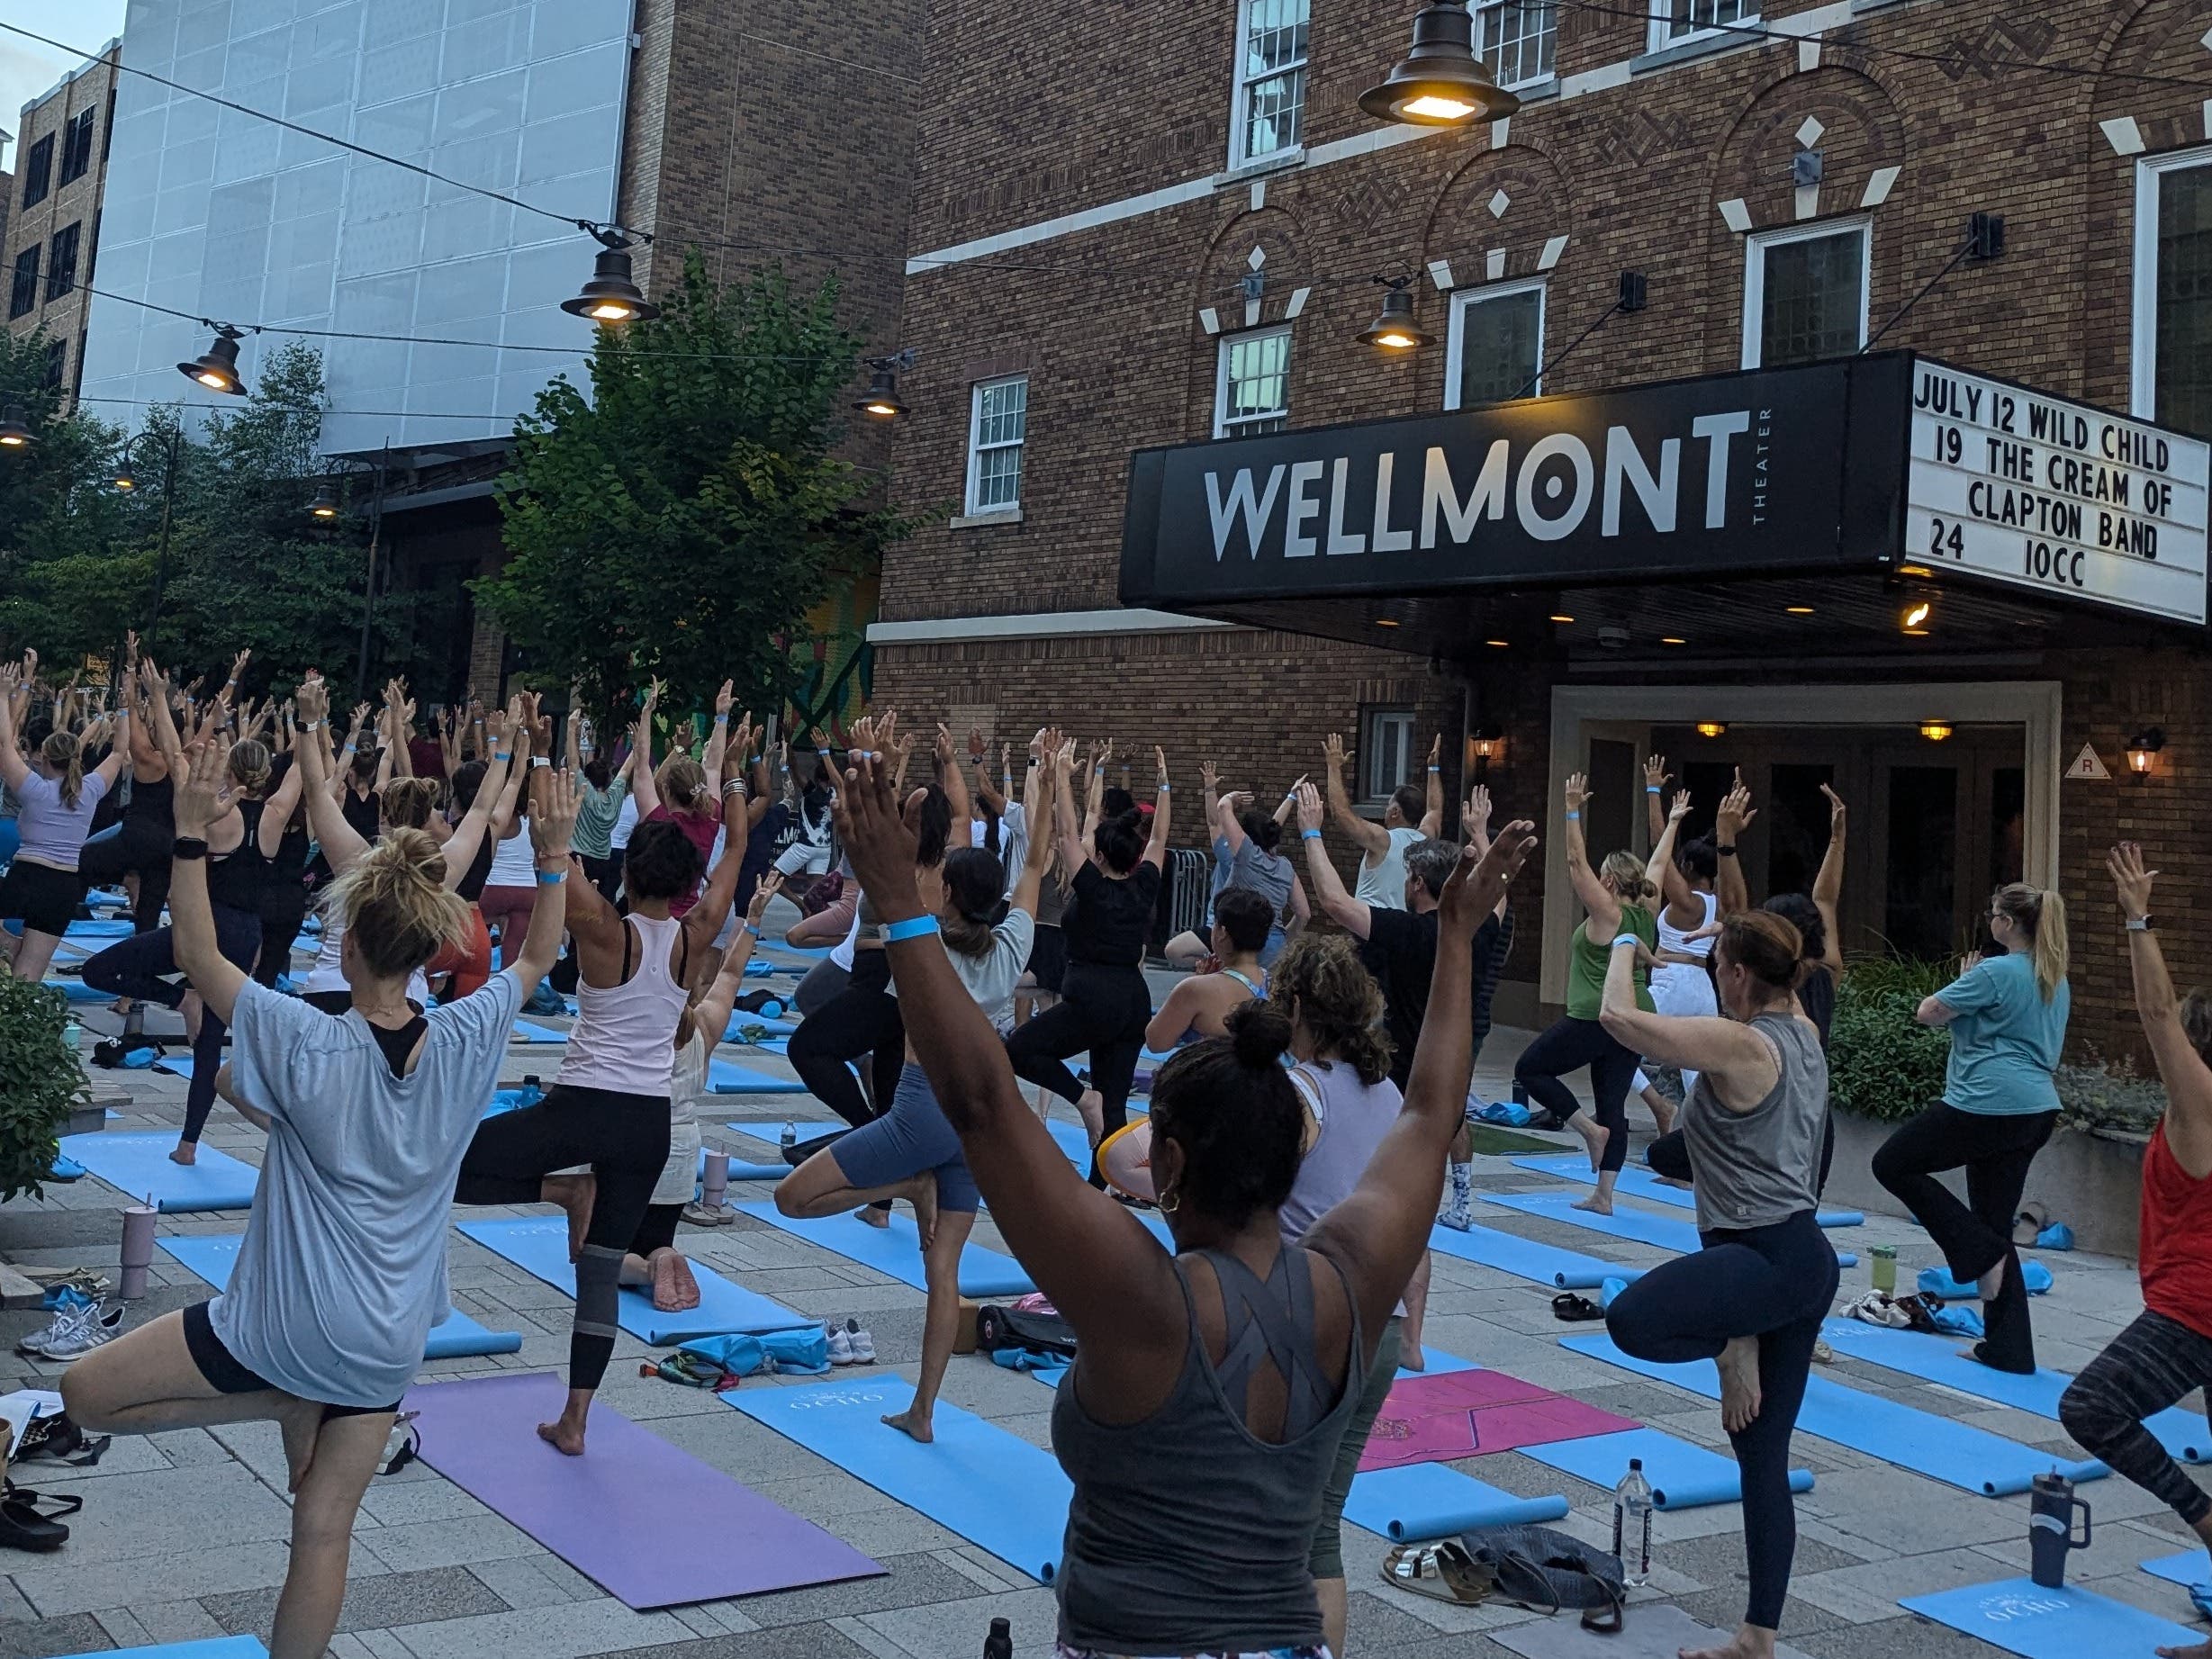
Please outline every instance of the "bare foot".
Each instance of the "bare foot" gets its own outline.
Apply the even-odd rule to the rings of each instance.
[[[1424,1348],[1418,1340],[1406,1340],[1402,1347],[1399,1363],[1400,1369],[1419,1374],[1425,1372],[1426,1357]]]
[[[1083,1122],[1090,1146],[1096,1148],[1105,1138],[1103,1109],[1103,1096],[1097,1090],[1087,1090],[1081,1095],[1077,1104],[1078,1112]]]
[[[862,1207],[855,1214],[865,1224],[880,1229],[888,1229],[889,1222],[889,1213],[888,1206],[870,1205]]]
[[[322,1407],[316,1402],[287,1396],[288,1402],[276,1416],[288,1469],[288,1491],[297,1493],[311,1465],[322,1420]]]
[[[1762,1401],[1758,1370],[1758,1343],[1756,1338],[1744,1337],[1729,1340],[1716,1361],[1720,1375],[1724,1428],[1730,1433],[1740,1432],[1757,1418]],[[1732,1644],[1729,1649],[1714,1651],[1733,1656],[1736,1649]]]
[[[899,1430],[922,1445],[934,1443],[934,1431],[930,1414],[915,1406],[901,1413],[883,1416],[880,1420],[885,1424]]]
[[[1676,1104],[1656,1094],[1646,1097],[1647,1104],[1653,1114],[1657,1134],[1663,1137],[1672,1132],[1678,1116],[1679,1109]]]
[[[589,1227],[596,1195],[596,1176],[588,1172],[578,1176],[546,1176],[541,1182],[541,1202],[555,1204],[564,1210],[567,1217],[569,1260],[573,1263],[578,1260]]]
[[[2001,1258],[1997,1264],[1981,1276],[1976,1282],[1978,1293],[1983,1301],[1993,1301],[2000,1294],[2005,1276],[2006,1259]]]
[[[1570,1126],[1577,1129],[1585,1138],[1592,1171],[1595,1172],[1600,1169],[1612,1132],[1604,1126],[1593,1123],[1586,1128],[1583,1126],[1586,1120],[1579,1114],[1570,1121]]]
[[[1693,1190],[1693,1183],[1688,1179],[1662,1176],[1654,1177],[1662,1185],[1684,1190]]]
[[[536,1430],[540,1438],[568,1456],[581,1456],[584,1449],[584,1429],[581,1422],[573,1424],[565,1414],[559,1421],[550,1424],[540,1423]]]
[[[1610,1216],[1613,1213],[1613,1202],[1611,1195],[1594,1191],[1585,1198],[1573,1202],[1570,1207],[1578,1211]]]
[[[669,1249],[657,1254],[652,1261],[654,1304],[656,1310],[666,1312],[687,1311],[698,1307],[700,1300],[699,1288],[687,1260],[679,1251]]]
[[[2185,1646],[2162,1646],[2155,1650],[2158,1659],[2212,1659],[2212,1641]]]
[[[1747,1624],[1739,1627],[1738,1633],[1730,1641],[1719,1647],[1678,1649],[1679,1659],[1774,1659],[1774,1632]]]
[[[181,1141],[168,1156],[171,1161],[182,1166],[191,1167],[196,1163],[196,1141]]]
[[[932,1244],[937,1226],[938,1212],[936,1180],[934,1173],[925,1171],[908,1185],[905,1193],[912,1207],[921,1243],[925,1249]]]
[[[188,1040],[196,1044],[199,1035],[203,1008],[202,999],[196,991],[186,989],[178,1007]]]

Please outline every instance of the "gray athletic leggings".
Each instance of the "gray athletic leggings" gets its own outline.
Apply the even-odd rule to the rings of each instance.
[[[2146,1419],[2177,1403],[2190,1392],[2212,1384],[2212,1339],[2156,1312],[2145,1311],[2076,1376],[2061,1398],[2059,1412],[2063,1425],[2077,1442],[2115,1471],[2168,1503],[2183,1521],[2195,1528],[2212,1511],[2212,1498],[2181,1468],[2144,1426]]]

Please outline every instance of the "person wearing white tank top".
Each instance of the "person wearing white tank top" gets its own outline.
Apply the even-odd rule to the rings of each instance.
[[[489,1119],[480,1125],[462,1166],[456,1202],[474,1204],[556,1203],[568,1213],[577,1289],[570,1349],[568,1402],[558,1422],[538,1425],[538,1435],[567,1456],[582,1454],[589,1409],[612,1353],[623,1265],[646,1218],[672,1145],[671,1087],[679,1025],[688,1002],[687,979],[706,951],[732,903],[740,860],[725,860],[701,898],[681,920],[669,914],[673,902],[697,890],[701,873],[700,851],[676,823],[640,822],[624,855],[624,889],[631,909],[624,917],[582,878],[567,883],[568,923],[579,961],[578,1016],[552,1087],[537,1104]],[[587,1165],[587,1176],[557,1173]]]
[[[1683,842],[1660,872],[1663,903],[1656,917],[1659,943],[1657,962],[1649,973],[1649,994],[1659,1013],[1676,1018],[1718,1017],[1720,1011],[1709,966],[1720,906],[1715,891],[1719,852],[1711,836]],[[1666,787],[1671,780],[1664,756],[1654,754],[1645,762],[1646,796],[1650,833],[1655,846],[1664,833],[1671,803]],[[1661,1137],[1672,1131],[1678,1105],[1640,1068],[1631,1085],[1651,1112]],[[1697,1081],[1693,1069],[1681,1076],[1682,1097],[1686,1098]]]

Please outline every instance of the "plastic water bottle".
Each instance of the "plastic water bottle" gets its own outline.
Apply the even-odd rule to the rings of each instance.
[[[1004,1618],[993,1618],[983,1648],[983,1659],[1013,1659],[1013,1647],[1011,1640],[1009,1621]]]
[[[787,1153],[796,1145],[796,1130],[794,1122],[787,1121],[782,1126],[780,1142],[781,1149]]]
[[[1653,1491],[1644,1474],[1641,1458],[1630,1458],[1626,1474],[1616,1487],[1613,1511],[1612,1553],[1623,1562],[1627,1584],[1640,1588],[1649,1582]]]

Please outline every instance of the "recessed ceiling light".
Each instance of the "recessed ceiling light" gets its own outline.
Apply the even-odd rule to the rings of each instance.
[[[1808,606],[1792,606],[1785,609],[1788,615],[1795,616],[1810,616],[1814,614],[1814,608]]]
[[[1660,642],[1663,645],[1673,646],[1681,646],[1686,645],[1686,639],[1675,636],[1663,636]]]
[[[1377,618],[1375,627],[1385,628],[1396,628],[1402,626],[1399,621],[1388,618]]]
[[[1926,579],[1932,578],[1934,572],[1926,566],[1915,564],[1907,564],[1900,567],[1901,574],[1910,577]]]
[[[1510,648],[1511,642],[1504,639],[1492,638],[1485,642],[1486,645],[1495,648]]]
[[[1572,615],[1556,614],[1549,617],[1548,620],[1555,624],[1566,625],[1575,623],[1575,619]]]

